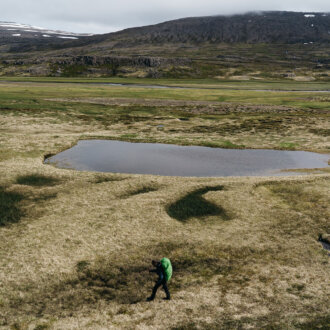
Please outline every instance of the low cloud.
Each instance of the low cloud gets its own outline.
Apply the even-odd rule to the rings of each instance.
[[[1,13],[0,20],[4,20],[43,26],[49,28],[80,32],[103,33],[116,31],[124,28],[152,24],[173,19],[192,16],[223,15],[242,13],[250,11],[275,10],[300,11],[315,11],[330,12],[330,0],[303,1],[299,0],[279,0],[275,1],[253,0],[233,0],[229,1],[213,0],[192,1],[188,0],[169,0],[165,1],[145,0],[96,0],[92,1],[87,0],[1,0]]]

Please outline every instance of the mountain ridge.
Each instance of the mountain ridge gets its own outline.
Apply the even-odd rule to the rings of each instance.
[[[121,31],[110,33],[104,35],[111,36],[124,36],[128,34],[149,36],[151,42],[165,38],[165,41],[173,41],[184,42],[188,41],[201,42],[209,41],[213,42],[246,43],[256,43],[261,42],[272,43],[276,42],[283,43],[307,42],[311,41],[316,42],[330,42],[330,13],[316,12],[298,12],[276,11],[264,11],[262,12],[250,12],[245,14],[225,15],[220,15],[197,17],[190,17],[173,20],[146,26],[125,29]],[[143,41],[149,41],[145,37]],[[267,28],[265,30],[255,30]]]
[[[81,45],[108,42],[117,42],[117,46],[123,43],[129,44],[179,43],[193,43],[197,44],[206,42],[213,43],[280,43],[284,44],[316,42],[330,42],[330,13],[314,12],[260,11],[262,12],[251,12],[244,14],[189,17],[167,21],[156,24],[139,27],[128,28],[120,31],[93,35],[81,34],[37,28],[33,30],[34,26],[8,22],[0,22],[0,45],[11,42],[7,40],[12,34],[12,43],[20,42],[17,37],[22,37],[21,39],[37,37],[43,41],[43,45],[47,44],[51,49],[53,40],[44,40],[49,37],[54,37],[73,40],[64,44],[65,47],[77,47]],[[10,31],[3,29],[3,23],[25,27],[25,29],[10,29]],[[20,31],[19,35],[15,35],[14,30]],[[19,51],[15,47],[12,51]],[[29,52],[29,47],[24,48]],[[55,49],[59,43],[55,43]]]
[[[36,39],[22,37],[2,38],[0,33],[0,53],[2,60],[2,66],[0,60],[0,75],[13,74],[69,76],[83,75],[96,76],[174,77],[246,77],[251,74],[256,80],[266,77],[277,78],[318,79],[327,80],[330,75],[330,13],[294,12],[253,12],[245,14],[226,16],[221,15],[185,18],[142,27],[130,28],[106,34],[72,37],[77,39],[68,39],[64,36],[52,38],[41,37]]]

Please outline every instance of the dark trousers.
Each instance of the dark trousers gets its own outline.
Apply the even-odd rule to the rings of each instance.
[[[170,298],[170,293],[167,286],[167,281],[164,279],[160,280],[158,280],[155,284],[154,288],[153,289],[151,297],[154,298],[155,298],[157,291],[160,286],[162,286],[164,291],[165,291],[166,295],[166,298]]]

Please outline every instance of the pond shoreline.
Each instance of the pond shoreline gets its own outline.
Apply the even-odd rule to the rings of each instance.
[[[159,143],[144,143],[138,140],[133,142],[110,139],[89,139],[87,140],[79,140],[78,143],[55,155],[51,153],[44,156],[44,164],[55,164],[57,167],[101,172],[160,175],[170,176],[207,177],[238,176],[279,176],[294,175],[296,170],[305,175],[304,170],[327,169],[329,154],[320,154],[303,151],[295,151],[268,149],[224,148],[212,146],[189,146]]]
[[[50,154],[52,156],[69,149],[78,144],[79,141],[88,140],[103,140],[118,141],[134,143],[146,143],[169,144],[173,144],[179,146],[196,146],[214,148],[228,149],[249,150],[267,150],[290,151],[302,151],[315,153],[322,154],[329,154],[329,150],[321,149],[299,149],[295,148],[275,147],[264,147],[260,148],[254,147],[242,146],[233,144],[229,146],[222,145],[218,143],[208,143],[208,142],[196,144],[188,143],[184,143],[184,141],[173,141],[169,140],[165,141],[156,139],[148,138],[122,138],[119,136],[88,135],[87,135],[82,135],[71,144],[61,149],[55,150],[45,154],[44,156],[44,160],[48,158]],[[330,163],[330,157],[329,160]]]

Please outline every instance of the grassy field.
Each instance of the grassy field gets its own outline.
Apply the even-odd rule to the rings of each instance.
[[[140,87],[119,87],[89,84],[53,83],[47,79],[47,83],[0,82],[0,329],[90,329],[118,328],[189,329],[327,329],[330,325],[328,302],[329,292],[329,255],[317,241],[318,235],[330,233],[329,222],[329,170],[312,171],[306,176],[226,178],[179,178],[144,175],[110,174],[57,169],[42,163],[45,155],[56,153],[75,144],[80,138],[98,138],[242,148],[266,148],[306,150],[329,153],[329,123],[330,93],[300,92],[268,92],[231,89],[223,83],[223,89],[155,89]],[[144,301],[152,289],[154,277],[148,273],[151,259],[167,256],[173,261],[174,274],[169,286],[173,299],[169,302],[162,300],[163,291],[152,304]],[[297,83],[292,89],[315,89],[313,83],[303,88]],[[191,85],[192,81],[176,83]],[[255,89],[269,89],[264,85]],[[250,89],[247,83],[241,88]]]
[[[171,79],[133,78],[122,78],[118,77],[102,78],[96,78],[72,77],[68,78],[62,77],[25,77],[23,76],[7,77],[0,76],[0,81],[17,82],[32,82],[55,83],[103,83],[132,84],[151,85],[168,86],[191,87],[196,87],[200,89],[206,88],[227,89],[234,89],[247,90],[251,89],[260,90],[264,89],[273,90],[293,91],[306,90],[319,90],[330,91],[330,83],[325,81],[307,82],[302,82],[283,80],[273,80],[259,81],[255,80],[249,81],[217,79]]]
[[[198,85],[208,82],[215,84],[219,81],[237,82],[242,81],[246,82],[269,85],[269,80],[278,81],[276,85],[285,88],[285,82],[292,86],[297,82],[329,83],[330,79],[329,54],[329,43],[317,43],[305,45],[297,43],[290,44],[261,44],[215,43],[211,42],[203,43],[187,42],[181,43],[161,42],[151,43],[131,41],[127,42],[111,38],[106,41],[86,46],[54,50],[52,49],[36,50],[33,44],[18,44],[11,49],[11,53],[7,53],[9,47],[4,46],[0,47],[0,52],[3,60],[0,64],[0,75],[3,80],[9,75],[16,79],[21,76],[56,77],[74,77],[84,80],[88,77],[94,77],[104,81],[109,79],[104,77],[116,77],[113,79],[126,81],[135,80],[147,80],[154,78],[160,84],[159,78],[163,81],[168,81],[173,84],[199,80]],[[131,60],[127,61],[116,61],[106,64],[102,61],[104,57],[116,59],[124,57]],[[81,60],[81,56],[91,56],[102,60],[94,62]],[[143,57],[150,58],[159,58],[160,62],[152,64],[147,61],[143,61]],[[137,57],[142,58],[142,62],[136,62]]]

